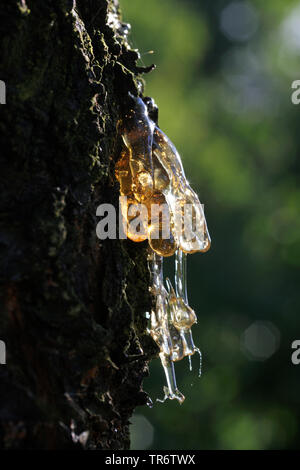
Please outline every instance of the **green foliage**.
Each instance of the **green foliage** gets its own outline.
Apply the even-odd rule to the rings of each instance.
[[[189,257],[189,300],[198,315],[198,325],[193,328],[196,341],[203,353],[203,378],[197,379],[197,360],[193,359],[194,371],[190,373],[187,364],[178,364],[178,383],[187,399],[181,407],[176,403],[155,404],[152,409],[140,408],[136,414],[145,416],[154,428],[153,449],[254,449],[295,448],[299,446],[299,431],[296,424],[299,419],[300,368],[291,363],[291,342],[300,337],[298,314],[299,310],[300,225],[299,154],[299,108],[291,103],[291,82],[300,78],[299,42],[288,18],[298,18],[298,32],[300,14],[293,1],[247,2],[254,12],[255,32],[246,40],[231,39],[220,29],[220,14],[230,2],[158,0],[121,0],[124,20],[132,25],[131,42],[141,52],[141,61],[147,65],[153,61],[158,68],[147,77],[145,93],[154,98],[159,106],[159,123],[181,153],[187,176],[204,204],[212,239],[212,249],[206,254]],[[164,379],[158,360],[151,365],[150,378],[145,381],[145,386],[154,400],[160,393]],[[269,332],[276,345],[273,353],[263,359],[258,353],[268,342],[264,332]],[[256,321],[262,335],[250,335],[249,328]],[[142,434],[143,428],[132,427],[133,447],[136,433]],[[246,340],[251,336],[252,350]],[[154,49],[153,57],[146,53]]]

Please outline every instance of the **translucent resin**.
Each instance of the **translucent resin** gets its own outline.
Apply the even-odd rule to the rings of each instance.
[[[199,376],[201,372],[201,352],[194,344],[191,329],[197,318],[193,309],[189,306],[187,294],[186,261],[187,254],[207,251],[210,247],[210,238],[202,205],[187,181],[180,156],[174,145],[151,118],[155,113],[155,105],[152,99],[146,97],[144,102],[141,98],[129,95],[130,108],[118,123],[118,129],[124,144],[120,157],[116,164],[115,174],[120,186],[120,192],[122,197],[121,208],[126,234],[133,242],[148,240],[150,249],[149,256],[149,266],[152,277],[152,292],[155,297],[155,308],[151,313],[151,323],[150,334],[161,350],[159,354],[166,378],[167,385],[164,389],[164,401],[168,398],[184,402],[184,397],[177,387],[174,367],[174,363],[186,357],[190,358],[196,351],[200,356]],[[163,257],[175,255],[175,270],[174,289],[170,280],[166,280],[166,289],[163,276]]]

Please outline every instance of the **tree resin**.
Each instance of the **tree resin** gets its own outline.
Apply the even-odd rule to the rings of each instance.
[[[119,183],[122,202],[121,207],[127,237],[136,242],[148,240],[150,249],[148,259],[152,280],[151,291],[155,298],[155,308],[151,313],[151,323],[150,334],[161,350],[159,354],[165,374],[167,384],[164,388],[164,401],[168,398],[178,400],[181,404],[186,397],[177,389],[174,363],[188,356],[191,369],[191,357],[196,351],[200,357],[199,377],[201,373],[201,351],[194,345],[191,328],[198,318],[188,303],[186,269],[187,254],[207,251],[210,247],[210,238],[202,205],[186,179],[180,156],[174,145],[157,125],[157,108],[151,98],[140,98],[129,94],[129,110],[118,123],[118,130],[122,137],[123,147],[120,157],[116,164],[115,175]],[[163,268],[163,257],[175,255],[175,272],[174,287],[168,278],[164,283]]]

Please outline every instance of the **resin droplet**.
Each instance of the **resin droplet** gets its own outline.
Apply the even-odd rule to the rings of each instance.
[[[118,126],[124,142],[130,154],[129,163],[131,172],[132,184],[132,188],[135,198],[139,201],[143,201],[152,195],[153,187],[153,175],[152,152],[153,133],[155,125],[153,121],[149,118],[147,108],[141,98],[132,96],[130,93],[131,108],[120,122]]]
[[[178,390],[176,383],[175,373],[174,369],[174,365],[169,356],[160,353],[160,357],[165,373],[167,381],[167,387],[164,387],[164,391],[165,395],[163,400],[157,400],[163,402],[167,399],[174,399],[178,400],[181,405],[185,399],[184,395]]]
[[[205,252],[210,248],[210,239],[202,205],[186,179],[180,156],[174,145],[157,125],[157,107],[152,99],[135,97],[128,93],[129,110],[118,123],[118,129],[123,141],[123,149],[115,167],[115,175],[120,185],[121,201],[120,201],[124,232],[134,242],[148,240],[151,251],[149,257],[149,266],[152,278],[152,292],[155,297],[155,307],[150,316],[151,323],[150,334],[159,347],[160,351],[159,355],[165,374],[167,386],[165,385],[163,402],[167,399],[175,399],[182,404],[185,396],[177,389],[174,364],[185,357],[189,358],[190,369],[192,369],[191,357],[196,351],[200,358],[199,377],[201,374],[202,358],[200,350],[194,345],[191,328],[197,321],[195,311],[188,305],[186,267],[186,253]],[[175,252],[175,291],[170,281],[166,279],[168,290],[164,287],[163,270],[163,257],[173,256]]]
[[[180,249],[187,253],[193,253],[199,251],[203,252],[208,250],[210,246],[210,239],[204,214],[202,206],[196,194],[189,185],[185,176],[180,156],[175,147],[168,137],[157,127],[155,127],[153,137],[153,153],[169,178],[169,184],[164,187],[162,191],[165,196],[174,219],[174,236]]]
[[[174,366],[174,360],[178,360],[185,356],[179,351],[183,349],[179,335],[173,336],[178,333],[171,330],[174,328],[170,320],[168,301],[168,295],[163,283],[163,258],[152,252],[149,256],[149,265],[152,276],[152,291],[156,298],[156,306],[155,311],[152,311],[151,318],[151,335],[160,348],[160,354],[159,354],[164,371],[167,383],[167,387],[165,391],[165,398],[176,399],[181,403],[184,401],[184,397],[178,390],[176,382]]]
[[[156,192],[148,203],[148,210],[150,214],[149,227],[148,234],[149,244],[153,251],[155,251],[158,255],[166,257],[174,255],[176,249],[176,245],[174,237],[170,229],[171,219],[170,211],[163,194]]]

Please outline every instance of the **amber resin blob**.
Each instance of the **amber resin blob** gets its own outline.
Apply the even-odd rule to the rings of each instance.
[[[188,304],[186,280],[186,260],[187,254],[207,251],[210,247],[210,239],[202,205],[186,179],[180,156],[170,139],[164,134],[155,121],[155,107],[153,99],[136,97],[129,95],[130,106],[128,111],[118,124],[118,131],[122,137],[123,147],[120,157],[116,164],[115,173],[120,186],[122,216],[125,223],[125,231],[128,238],[135,242],[149,240],[149,266],[152,277],[151,291],[155,297],[155,308],[151,313],[151,324],[150,333],[160,349],[160,358],[165,372],[167,384],[164,388],[164,399],[177,399],[181,404],[185,397],[177,388],[174,367],[174,363],[186,357],[190,358],[196,351],[200,357],[199,376],[201,372],[201,352],[194,344],[191,331],[192,325],[197,322],[196,314]],[[174,289],[170,280],[166,278],[166,287],[163,276],[163,257],[175,255],[175,270]]]

